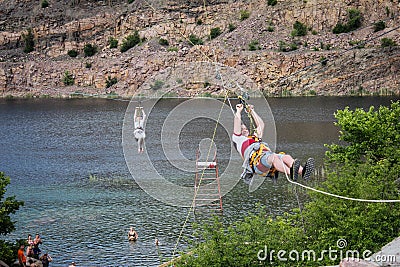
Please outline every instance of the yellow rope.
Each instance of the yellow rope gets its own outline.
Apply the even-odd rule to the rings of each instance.
[[[176,250],[184,230],[189,218],[190,214],[193,209],[195,204],[195,200],[199,189],[200,188],[203,176],[204,176],[205,168],[204,168],[201,174],[200,178],[199,183],[195,191],[193,199],[191,205],[184,222],[181,230],[178,236],[178,238],[173,250],[172,257],[176,256],[175,255]],[[206,163],[208,161],[212,147],[216,135],[217,129],[222,112],[228,95],[228,91],[226,91],[223,103],[219,112],[218,116],[211,140],[206,159]]]

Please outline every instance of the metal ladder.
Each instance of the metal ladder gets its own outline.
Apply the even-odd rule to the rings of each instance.
[[[195,179],[194,188],[195,192],[194,205],[194,212],[211,212],[222,213],[223,211],[221,191],[220,186],[220,182],[218,170],[218,164],[215,151],[213,161],[207,162],[203,161],[199,161],[200,154],[199,149],[196,154],[196,164]]]

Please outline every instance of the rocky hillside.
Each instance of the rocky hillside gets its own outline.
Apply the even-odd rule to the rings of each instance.
[[[105,1],[85,0],[22,0],[10,1],[0,0],[0,86],[1,96],[68,96],[75,92],[104,95],[111,92],[126,97],[142,94],[168,93],[175,95],[194,96],[204,94],[222,95],[225,89],[236,93],[239,87],[249,91],[260,89],[267,95],[305,95],[400,94],[400,48],[395,44],[400,44],[400,0],[278,0],[275,6],[272,0],[226,1],[215,0],[207,1],[109,0]],[[332,30],[339,25],[350,25],[355,14],[348,10],[356,11],[359,16],[356,28],[347,33],[334,34]],[[140,43],[124,52],[120,48],[137,30],[140,35]],[[28,53],[24,52],[29,42],[29,28],[33,34],[34,50]],[[92,57],[84,52],[89,45],[98,51]],[[110,37],[118,41],[117,48],[110,48]],[[71,51],[79,52],[76,57],[68,56]],[[387,48],[381,45],[382,38],[386,38]]]

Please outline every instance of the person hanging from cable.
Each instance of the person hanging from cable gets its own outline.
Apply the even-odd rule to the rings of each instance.
[[[138,153],[143,153],[144,151],[144,146],[145,134],[144,125],[146,117],[143,107],[137,107],[135,108],[134,117],[134,126],[135,128],[134,132],[134,136],[138,143]]]
[[[261,140],[264,130],[264,123],[260,116],[255,111],[253,106],[248,104],[241,98],[241,103],[236,105],[236,112],[234,115],[234,127],[232,139],[236,149],[239,153],[244,161],[242,166],[244,170],[241,176],[245,183],[251,184],[254,174],[265,176],[277,175],[276,171],[288,174],[292,180],[297,181],[299,174],[305,179],[308,179],[314,170],[315,161],[310,157],[302,168],[300,161],[287,154],[279,153],[279,154],[272,152],[267,143]],[[242,123],[241,114],[244,108],[249,116],[250,121],[255,124],[255,129],[253,134],[251,135],[246,125]]]

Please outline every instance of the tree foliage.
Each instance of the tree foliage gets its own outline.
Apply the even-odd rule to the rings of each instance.
[[[3,172],[0,172],[0,231],[0,235],[4,236],[10,233],[15,230],[14,222],[12,220],[10,216],[11,214],[15,214],[24,203],[21,201],[17,201],[15,196],[11,196],[5,197],[6,189],[7,186],[10,182],[10,178],[6,176]],[[15,259],[18,248],[18,244],[14,244],[0,239],[0,258],[11,266],[11,264]]]
[[[400,102],[395,102],[389,107],[380,106],[377,111],[373,106],[367,111],[360,109],[351,111],[347,108],[336,113],[337,125],[341,128],[340,139],[342,143],[329,145],[327,154],[328,178],[321,186],[322,189],[331,193],[359,199],[399,199],[400,193],[399,189],[400,157],[399,143],[400,139]],[[400,215],[400,203],[373,203],[343,200],[319,194],[312,194],[312,200],[307,207],[306,216],[310,233],[314,236],[316,244],[335,244],[338,238],[345,238],[351,248],[361,251],[367,249],[372,251],[377,249],[400,234],[400,223],[398,219]]]
[[[191,253],[184,254],[176,266],[270,266],[316,266],[337,264],[341,258],[340,251],[346,256],[347,251],[356,252],[361,259],[365,251],[376,251],[400,234],[400,203],[375,203],[342,199],[311,191],[309,201],[302,211],[295,209],[292,213],[274,218],[268,215],[262,210],[255,215],[251,215],[231,226],[226,226],[217,221],[209,225],[202,225],[196,233],[197,240],[190,249]],[[337,126],[341,129],[339,144],[327,145],[325,164],[327,169],[327,179],[318,185],[318,189],[345,197],[371,200],[400,199],[400,148],[400,101],[392,103],[389,107],[370,108],[367,112],[360,108],[352,111],[348,108],[336,112]],[[320,260],[323,250],[336,249],[335,257],[330,257],[326,254]],[[345,247],[338,247],[338,240],[345,240]],[[314,259],[312,254],[303,257],[302,252],[315,252]],[[279,260],[278,253],[279,249],[285,252]]]

